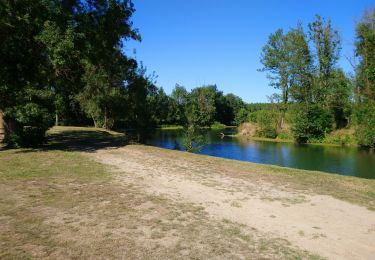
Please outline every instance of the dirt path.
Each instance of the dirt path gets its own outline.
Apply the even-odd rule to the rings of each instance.
[[[219,164],[209,163],[210,160],[194,161],[191,156],[184,153],[166,151],[156,148],[133,145],[118,149],[99,150],[95,153],[91,154],[95,159],[116,169],[116,181],[120,183],[132,183],[144,186],[144,193],[162,195],[174,201],[190,203],[204,208],[211,218],[217,220],[228,220],[262,232],[271,236],[288,240],[292,245],[330,259],[375,259],[375,212],[362,207],[327,196],[299,192],[266,181],[241,178],[235,175],[235,170],[224,162]],[[249,175],[256,174],[249,171]]]

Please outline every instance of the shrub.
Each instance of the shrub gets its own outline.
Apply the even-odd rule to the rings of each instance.
[[[205,142],[203,135],[200,130],[196,127],[194,126],[189,126],[184,129],[184,131],[183,146],[186,152],[200,152],[201,148],[204,146]]]
[[[278,139],[287,140],[289,140],[293,138],[293,137],[290,132],[291,131],[284,130],[280,132],[277,136]]]
[[[275,112],[268,110],[261,110],[257,112],[257,124],[259,128],[257,132],[257,135],[261,137],[272,138],[276,138],[277,135],[276,130],[277,120],[277,116]]]
[[[315,104],[314,105],[302,106],[296,107],[294,114],[294,124],[292,128],[293,135],[296,142],[301,143],[305,143],[309,141],[316,140],[322,140],[326,134],[332,131],[333,117],[330,111],[323,108],[319,105]]]
[[[44,140],[46,131],[53,125],[53,115],[48,109],[44,108],[39,105],[35,103],[28,103],[23,106],[14,107],[6,116],[14,125],[9,138],[8,142],[10,146],[19,147],[34,147],[41,144]]]
[[[355,118],[357,126],[355,134],[359,145],[366,147],[375,147],[375,101],[368,101],[361,105],[356,109],[355,114]]]

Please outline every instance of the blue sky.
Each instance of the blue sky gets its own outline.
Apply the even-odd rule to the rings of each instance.
[[[149,73],[155,72],[157,76],[157,86],[162,86],[169,95],[176,83],[184,86],[189,90],[195,87],[206,84],[217,84],[218,88],[226,93],[233,93],[241,97],[247,102],[267,102],[267,96],[278,91],[268,85],[266,74],[257,71],[261,66],[259,59],[262,47],[267,42],[268,36],[279,28],[287,29],[295,26],[299,20],[305,26],[314,19],[315,13],[327,18],[331,18],[333,26],[338,29],[342,38],[342,54],[348,56],[353,55],[353,45],[355,34],[354,28],[365,10],[375,5],[373,0],[233,0],[133,0],[136,10],[133,17],[134,27],[139,29],[143,42],[127,42],[124,49],[128,54],[132,54],[135,48],[137,60],[142,61],[147,68]],[[346,71],[350,71],[350,67],[346,59],[342,58],[339,64]]]

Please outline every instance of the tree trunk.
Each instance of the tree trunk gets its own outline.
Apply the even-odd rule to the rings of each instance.
[[[108,122],[107,113],[107,109],[105,106],[104,113],[104,123],[103,127],[104,129],[108,129]]]
[[[55,118],[55,126],[58,126],[59,124],[59,117],[57,112],[56,111]]]
[[[91,115],[94,125],[95,128],[99,127],[97,125],[97,123],[94,116],[92,115]]]
[[[5,125],[3,117],[3,113],[0,109],[0,143],[4,141],[5,139]]]

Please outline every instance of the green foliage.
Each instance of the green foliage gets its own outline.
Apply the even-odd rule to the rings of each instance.
[[[357,124],[356,131],[356,135],[358,142],[361,146],[371,147],[375,147],[375,58],[374,60],[375,54],[375,9],[373,9],[368,12],[357,26],[356,31],[357,36],[356,43],[356,52],[360,59],[360,62],[357,68],[356,83],[356,97],[358,104],[355,113],[355,120]]]
[[[362,104],[356,109],[355,113],[355,117],[357,125],[356,132],[356,137],[358,141],[358,143],[362,146],[371,147],[375,147],[375,101],[369,101]]]
[[[259,128],[257,132],[257,135],[261,137],[272,138],[276,138],[277,134],[276,132],[277,120],[277,114],[274,112],[270,110],[262,110],[257,112],[257,117],[256,121]]]
[[[222,129],[226,128],[226,125],[216,121],[211,125],[212,130],[213,129]]]
[[[292,129],[293,135],[295,140],[299,143],[306,143],[313,140],[322,140],[326,134],[332,131],[333,117],[330,111],[321,107],[322,106],[315,104],[307,106],[299,106],[294,112],[294,123]]]
[[[245,122],[247,122],[249,113],[246,108],[242,108],[236,113],[234,121],[236,125],[239,125]]]
[[[327,21],[321,17],[322,16],[317,15],[315,20],[309,24],[309,35],[314,44],[316,52],[316,75],[317,81],[315,85],[314,94],[314,98],[316,102],[322,104],[326,104],[327,98],[329,94],[331,86],[330,81],[332,77],[332,73],[339,58],[339,53],[341,49],[340,41],[341,42],[338,31],[333,29],[332,25],[330,20]]]
[[[362,98],[370,100],[375,100],[375,37],[375,8],[367,12],[360,23],[358,23],[356,30],[356,55],[360,58],[360,62],[357,68],[357,75],[356,75],[358,87],[358,92],[360,92],[356,94],[361,96],[357,98]]]
[[[323,143],[331,144],[346,145],[353,145],[357,144],[357,141],[355,136],[351,130],[352,129],[341,129],[339,130],[333,131],[333,132],[327,135],[326,136],[323,141]]]
[[[184,128],[184,131],[183,146],[186,152],[200,152],[201,149],[205,144],[204,136],[199,128],[195,126],[189,126]]]
[[[187,106],[187,117],[189,125],[200,126],[198,127],[210,126],[214,122],[215,118],[216,109],[215,102],[215,98],[217,89],[216,86],[210,85],[212,86],[206,86],[200,87],[193,89],[189,96]]]
[[[27,103],[23,106],[13,107],[11,111],[8,110],[6,117],[12,118],[11,125],[12,130],[8,144],[15,147],[33,147],[42,144],[45,136],[46,131],[53,125],[53,114],[46,108],[39,105],[35,103]]]
[[[343,128],[348,125],[350,116],[352,111],[351,94],[352,89],[352,85],[350,81],[346,76],[342,70],[336,70],[332,72],[332,76],[330,80],[330,86],[329,91],[327,94],[327,99],[326,103],[327,103],[334,116],[335,124],[337,129]]]
[[[285,140],[289,140],[293,139],[293,137],[291,133],[289,132],[291,131],[280,131],[282,132],[278,133],[277,138],[280,139]]]

